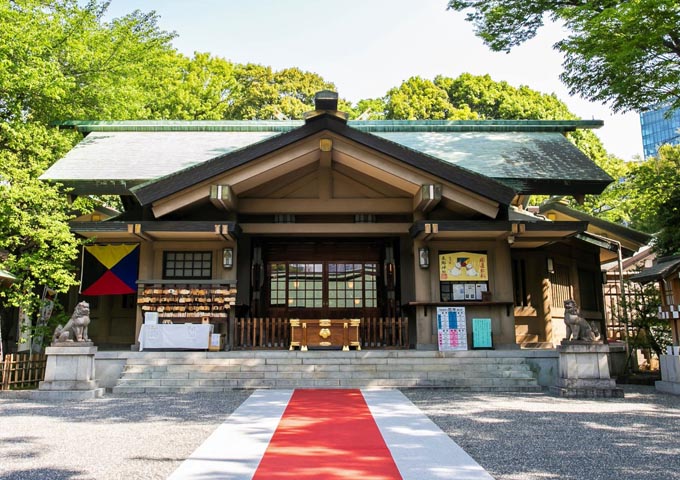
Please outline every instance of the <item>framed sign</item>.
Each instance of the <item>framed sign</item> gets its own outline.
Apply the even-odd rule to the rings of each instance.
[[[468,350],[465,307],[437,307],[438,346],[440,351]]]
[[[472,337],[473,349],[493,349],[492,337],[491,318],[472,318]]]
[[[439,273],[440,281],[452,281],[475,282],[488,281],[488,266],[487,255],[467,252],[453,252],[455,253],[439,254]]]

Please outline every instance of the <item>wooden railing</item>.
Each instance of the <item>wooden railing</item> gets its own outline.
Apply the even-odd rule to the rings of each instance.
[[[237,318],[235,321],[233,349],[288,349],[290,342],[289,338],[290,330],[288,319],[282,318]]]
[[[23,389],[37,388],[40,381],[44,379],[46,363],[46,356],[43,354],[20,354],[7,354],[2,362],[0,362],[0,390]]]
[[[390,348],[393,349],[405,349],[409,348],[408,328],[408,318],[363,318],[359,328],[360,337],[362,348],[371,349],[371,348],[380,349]]]
[[[235,323],[233,345],[233,349],[288,349],[290,345],[290,328],[288,318],[236,318]],[[409,348],[408,327],[408,318],[362,318],[359,330],[359,336],[362,348],[371,349],[405,349]]]

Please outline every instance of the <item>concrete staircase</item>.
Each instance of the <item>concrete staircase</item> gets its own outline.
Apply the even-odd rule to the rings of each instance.
[[[167,352],[137,352],[129,355],[121,377],[113,388],[114,394],[219,392],[232,389],[279,388],[364,388],[373,387],[396,388],[421,387],[442,387],[471,391],[541,391],[540,386],[524,358],[516,351],[482,351],[442,352],[403,350],[374,351],[307,351]]]

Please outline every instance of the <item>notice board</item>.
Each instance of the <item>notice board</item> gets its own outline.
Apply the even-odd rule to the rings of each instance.
[[[465,307],[437,307],[438,346],[440,351],[468,350]]]
[[[472,337],[473,349],[489,349],[493,348],[492,337],[491,318],[472,318]]]

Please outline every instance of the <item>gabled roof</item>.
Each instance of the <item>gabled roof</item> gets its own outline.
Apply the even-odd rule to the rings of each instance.
[[[546,215],[552,212],[557,212],[568,218],[588,222],[589,225],[588,232],[601,235],[604,234],[610,239],[619,242],[623,245],[626,256],[631,256],[641,247],[648,244],[652,239],[651,235],[611,222],[602,219],[571,208],[560,201],[556,200],[545,203],[539,207],[539,213]]]
[[[131,189],[142,205],[148,204],[209,179],[320,132],[327,131],[332,132],[384,154],[500,203],[508,204],[515,195],[513,190],[489,177],[443,161],[433,157],[350,127],[342,120],[331,114],[321,114],[310,119],[301,127],[241,149],[218,156],[212,159]]]
[[[608,176],[565,138],[563,133],[580,128],[596,128],[602,125],[600,121],[350,121],[345,124],[336,117],[321,115],[310,120],[308,124],[298,121],[190,121],[63,122],[61,128],[75,128],[87,134],[86,138],[42,175],[40,179],[57,181],[75,189],[75,193],[98,193],[129,194],[131,188],[218,158],[223,158],[245,149],[261,150],[258,144],[283,137],[309,134],[309,125],[325,118],[332,118],[331,124],[344,135],[354,134],[360,143],[375,145],[386,151],[410,152],[407,157],[430,166],[436,163],[464,169],[501,182],[518,193],[575,194],[600,193],[611,180]]]
[[[653,281],[658,281],[668,277],[680,271],[680,255],[659,258],[656,264],[653,266],[644,270],[638,274],[630,277],[630,280],[639,283],[647,283]]]

